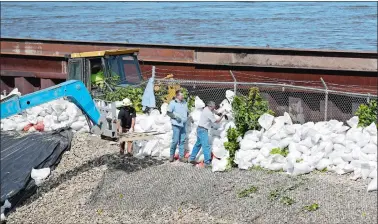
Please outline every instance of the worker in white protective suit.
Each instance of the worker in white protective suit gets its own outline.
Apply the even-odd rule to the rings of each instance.
[[[127,98],[125,98],[122,102],[122,106],[118,114],[117,127],[118,133],[123,133],[132,132],[134,131],[136,115],[136,111],[132,104],[131,100]],[[127,143],[127,156],[132,156],[132,143],[131,141]],[[124,155],[125,146],[125,142],[120,142],[120,155]]]

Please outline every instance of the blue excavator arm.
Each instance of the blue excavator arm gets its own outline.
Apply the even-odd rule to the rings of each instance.
[[[74,80],[70,80],[54,86],[35,92],[20,97],[15,95],[1,101],[1,119],[3,119],[13,115],[18,114],[30,108],[55,100],[61,98],[65,97],[69,98],[72,102],[82,110],[92,122],[95,126],[101,126],[103,117],[102,119],[100,112],[96,106],[90,94],[84,84],[80,81]]]

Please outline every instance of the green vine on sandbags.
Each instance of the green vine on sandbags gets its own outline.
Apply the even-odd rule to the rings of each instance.
[[[229,161],[229,166],[235,166],[234,160],[236,151],[239,149],[239,142],[237,142],[238,136],[243,137],[245,133],[249,130],[260,130],[261,126],[259,125],[258,120],[262,115],[266,113],[274,115],[273,111],[269,109],[269,103],[261,97],[259,89],[254,87],[249,90],[248,96],[235,96],[232,105],[233,113],[235,121],[236,128],[232,128],[228,129],[227,134],[228,142],[224,143],[225,148],[229,151],[230,156]]]
[[[237,140],[240,135],[236,128],[229,128],[227,131],[227,137],[228,141],[224,143],[225,149],[229,151],[228,166],[228,168],[235,166],[234,160],[236,151],[239,149],[239,143]]]
[[[370,102],[366,104],[361,104],[355,114],[355,115],[359,117],[359,124],[357,124],[361,127],[366,127],[370,125],[370,124],[374,122],[376,125],[378,124],[377,119],[377,114],[378,109],[377,104],[377,100],[370,100]]]

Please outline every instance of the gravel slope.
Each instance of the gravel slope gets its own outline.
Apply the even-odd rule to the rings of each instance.
[[[293,177],[280,173],[253,170],[247,171],[234,170],[222,173],[212,173],[210,169],[199,169],[186,164],[176,162],[172,164],[166,162],[148,158],[140,160],[133,158],[120,158],[117,154],[119,149],[107,141],[85,134],[78,134],[74,137],[71,150],[65,154],[61,162],[36,195],[8,216],[8,223],[195,223],[199,222],[206,223],[377,223],[377,192],[365,192],[368,182],[363,180],[351,181],[347,175],[339,176],[334,174],[314,173],[298,177]],[[291,206],[285,205],[279,199],[271,201],[269,196],[274,190],[296,201]],[[238,198],[238,192],[253,186],[257,186],[257,192],[243,198]],[[310,212],[305,212],[301,208],[316,202],[320,209]]]

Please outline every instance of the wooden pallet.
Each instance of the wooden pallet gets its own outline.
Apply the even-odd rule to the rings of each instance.
[[[152,139],[157,135],[163,134],[165,133],[153,132],[144,132],[142,133],[138,132],[135,132],[131,133],[123,133],[119,135],[119,140],[117,140],[121,142],[125,141],[129,141],[144,140],[148,140]]]

